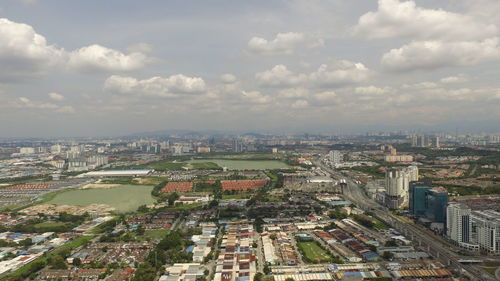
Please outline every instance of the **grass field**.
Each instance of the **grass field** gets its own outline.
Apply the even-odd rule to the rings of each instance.
[[[152,186],[136,185],[123,185],[118,187],[105,189],[77,189],[71,190],[58,194],[46,203],[58,205],[65,205],[86,206],[92,204],[107,204],[116,209],[116,212],[122,213],[127,212],[136,211],[139,206],[144,205],[152,204],[154,200],[151,195]]]
[[[257,170],[280,169],[285,169],[290,167],[287,164],[281,161],[275,160],[249,160],[215,159],[197,159],[195,160],[191,160],[187,162],[193,165],[200,163],[205,163],[210,162],[215,164],[221,167],[226,167],[230,170]]]
[[[332,260],[332,258],[330,254],[326,251],[321,248],[317,243],[318,242],[298,242],[297,244],[307,261],[308,260],[314,262],[328,262]]]
[[[170,232],[170,230],[164,229],[153,229],[149,230],[145,230],[145,235],[146,237],[150,237],[154,239],[160,239],[164,237],[164,236]]]

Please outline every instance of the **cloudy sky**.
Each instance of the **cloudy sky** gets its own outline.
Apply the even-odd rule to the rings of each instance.
[[[232,131],[345,133],[395,129],[433,131],[438,130],[482,132],[500,132],[500,1],[496,0],[378,0],[314,0],[196,1],[192,0],[154,1],[110,0],[104,1],[2,0],[0,7],[0,137],[39,136],[109,136],[168,129],[217,130]]]

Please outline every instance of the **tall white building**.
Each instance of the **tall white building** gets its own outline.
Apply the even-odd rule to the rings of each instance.
[[[55,154],[61,153],[62,151],[62,146],[59,144],[55,144],[57,145],[53,145],[50,147],[50,151]]]
[[[447,210],[447,236],[459,246],[472,250],[478,250],[480,249],[491,254],[500,254],[500,213],[492,210],[480,211],[473,211],[468,207],[462,204],[453,203],[448,205]]]
[[[34,154],[35,152],[35,148],[33,147],[21,147],[19,153],[22,154]]]
[[[329,152],[329,157],[332,164],[338,164],[342,162],[343,160],[343,156],[341,152],[337,150],[333,150]]]
[[[386,182],[386,194],[385,203],[389,208],[394,209],[400,209],[408,207],[409,201],[409,183],[412,181],[418,181],[418,166],[411,166],[407,167],[390,168],[386,172],[385,180]]]
[[[446,226],[447,236],[453,241],[462,247],[470,249],[474,249],[477,248],[472,242],[471,235],[472,222],[471,219],[471,209],[466,206],[462,204],[454,203],[450,203],[447,208],[447,215]]]

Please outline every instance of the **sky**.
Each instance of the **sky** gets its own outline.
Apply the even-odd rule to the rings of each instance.
[[[105,1],[1,0],[0,5],[0,137],[122,136],[135,133],[173,129],[279,133],[354,133],[370,131],[398,130],[484,132],[500,133],[500,1],[496,0],[378,0],[271,0],[151,1],[109,0]]]

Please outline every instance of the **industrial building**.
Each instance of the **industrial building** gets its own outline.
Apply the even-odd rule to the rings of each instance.
[[[130,170],[112,170],[94,171],[85,173],[78,176],[79,177],[92,177],[96,178],[109,177],[137,177],[146,176],[153,172],[155,170],[149,169],[134,169]]]

